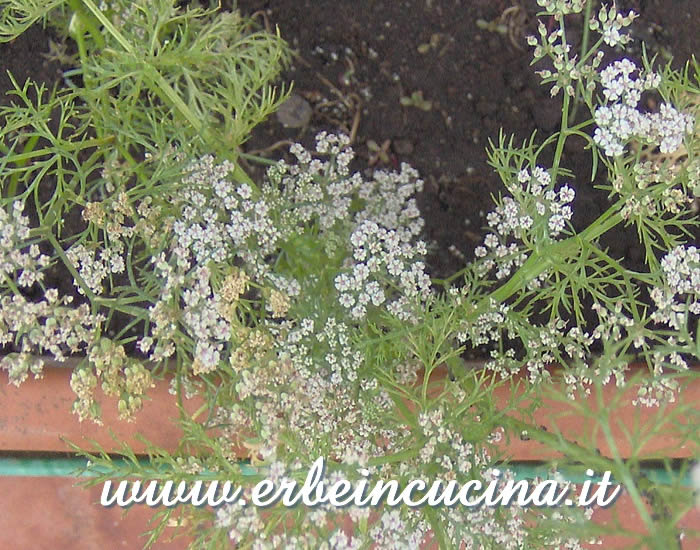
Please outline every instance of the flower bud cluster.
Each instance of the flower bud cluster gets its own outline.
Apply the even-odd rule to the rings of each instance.
[[[546,13],[552,15],[559,17],[570,14],[581,12],[586,3],[586,0],[537,0],[537,4],[541,7],[543,7]]]
[[[630,10],[627,15],[623,15],[617,11],[614,1],[609,8],[603,3],[596,17],[591,18],[589,25],[590,29],[600,33],[605,43],[612,47],[619,45],[624,46],[633,40],[630,36],[619,32],[629,26],[639,15]]]
[[[571,46],[566,40],[563,15],[580,12],[585,2],[579,1],[560,1],[544,0],[540,2],[559,24],[552,31],[541,21],[538,26],[538,36],[531,36],[527,38],[528,45],[534,47],[534,62],[548,56],[551,60],[553,70],[545,69],[537,72],[543,83],[554,83],[550,91],[551,95],[555,97],[562,89],[570,97],[576,97],[575,85],[579,82],[585,91],[584,97],[589,97],[595,89],[598,77],[597,71],[605,55],[603,51],[583,52],[581,60],[575,55],[570,58]],[[600,33],[604,42],[611,46],[622,45],[630,42],[631,38],[620,31],[631,24],[638,15],[630,11],[626,16],[618,13],[614,4],[609,9],[603,4],[596,18],[592,18],[589,24],[591,29]]]
[[[569,58],[571,47],[566,41],[562,28],[557,28],[550,33],[545,25],[541,21],[538,26],[539,38],[531,35],[527,39],[528,45],[534,46],[534,60],[538,61],[546,56],[551,57],[554,70],[545,69],[537,73],[542,79],[543,83],[555,82],[550,91],[552,97],[556,95],[563,89],[570,96],[574,95],[573,82],[581,78],[581,72],[577,67],[576,56]]]

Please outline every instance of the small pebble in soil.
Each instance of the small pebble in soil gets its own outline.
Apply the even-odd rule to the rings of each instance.
[[[310,121],[313,111],[309,103],[303,98],[296,94],[292,94],[279,108],[276,114],[278,121],[287,128],[301,128],[306,126]]]

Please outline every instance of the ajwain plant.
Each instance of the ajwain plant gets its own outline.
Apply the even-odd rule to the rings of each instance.
[[[423,187],[417,172],[405,164],[396,172],[376,170],[370,179],[353,170],[348,137],[321,132],[313,152],[294,144],[289,161],[270,162],[265,179],[253,182],[242,167],[239,147],[249,133],[285,97],[271,86],[288,54],[280,37],[256,31],[236,13],[177,7],[174,1],[123,2],[3,0],[0,35],[6,41],[49,14],[78,43],[78,68],[67,73],[66,88],[49,92],[34,84],[15,85],[13,104],[0,110],[1,257],[0,340],[7,351],[0,361],[14,384],[41,374],[43,353],[60,360],[70,352],[83,358],[71,377],[79,418],[99,421],[96,390],[119,396],[120,415],[129,419],[141,406],[155,377],[170,369],[177,402],[199,395],[205,403],[195,415],[179,417],[185,434],[176,453],[152,448],[146,463],[125,447],[126,462],[86,450],[92,484],[119,477],[184,481],[223,479],[251,488],[260,479],[303,481],[313,461],[325,457],[327,480],[411,480],[498,481],[503,488],[515,479],[502,443],[526,435],[561,453],[549,478],[578,491],[557,472],[611,471],[645,523],[648,534],[628,533],[619,523],[600,527],[589,521],[594,508],[517,506],[319,507],[253,507],[231,502],[213,509],[188,506],[161,508],[146,544],[152,544],[170,524],[191,535],[195,548],[417,548],[426,543],[446,548],[578,548],[608,533],[624,534],[653,548],[673,548],[699,534],[677,528],[678,520],[695,505],[692,493],[682,486],[690,465],[665,462],[669,476],[664,482],[643,475],[644,443],[663,431],[697,447],[699,413],[693,403],[667,408],[699,374],[690,365],[699,357],[700,265],[694,204],[700,188],[697,129],[699,68],[695,59],[679,72],[643,57],[641,65],[622,55],[635,14],[583,0],[538,0],[543,21],[529,41],[542,79],[562,101],[561,127],[552,135],[519,141],[503,132],[491,146],[489,160],[505,186],[487,217],[488,232],[473,261],[444,281],[430,278],[416,197]],[[604,434],[611,456],[600,455],[594,441],[572,441],[537,426],[531,414],[544,396],[570,402],[578,417]],[[571,225],[577,190],[595,180],[609,195],[610,207],[583,229]],[[644,252],[644,270],[632,269],[605,249],[605,235],[620,224],[634,229]],[[659,411],[618,438],[615,410],[633,387],[635,404]],[[584,141],[592,159],[592,178],[576,180],[563,152],[572,137]],[[76,292],[64,295],[44,283],[49,270],[70,273]],[[465,350],[488,350],[489,360],[477,369],[461,360]],[[566,29],[582,19],[586,30],[580,48],[568,42]],[[613,402],[603,402],[602,388],[613,380],[620,389]],[[513,395],[505,409],[496,403],[495,389],[507,387]],[[645,93],[660,98],[654,111],[643,108]],[[647,373],[627,373],[631,360],[647,365]],[[634,455],[623,460],[620,445],[629,443]]]

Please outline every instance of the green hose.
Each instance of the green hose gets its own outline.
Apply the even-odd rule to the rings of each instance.
[[[19,457],[0,457],[0,476],[11,477],[15,476],[34,477],[76,477],[78,472],[84,469],[86,465],[86,458],[59,457],[29,458]],[[550,479],[549,466],[523,462],[513,462],[506,467],[514,473],[517,481],[537,478]],[[674,470],[670,471],[660,467],[641,468],[642,474],[652,482],[667,485],[677,483],[678,472]],[[578,471],[562,469],[558,472],[565,480],[575,483],[582,483],[587,480],[591,480],[595,483],[601,481],[600,477],[588,477]],[[247,464],[241,463],[241,467],[244,475],[252,475],[257,472]],[[680,481],[681,486],[692,487],[690,476],[687,472]],[[141,461],[146,464],[149,459],[145,458]],[[89,472],[82,475],[89,476]]]

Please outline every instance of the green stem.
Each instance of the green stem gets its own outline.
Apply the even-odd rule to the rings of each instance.
[[[147,312],[142,308],[125,305],[120,301],[116,299],[102,298],[95,295],[92,299],[94,304],[104,305],[110,309],[118,311],[137,317],[142,317]]]
[[[621,205],[621,200],[605,212],[592,224],[580,233],[557,243],[551,245],[542,250],[535,250],[528,259],[508,281],[482,299],[481,303],[471,315],[478,315],[489,309],[491,301],[502,303],[524,287],[551,266],[554,258],[569,258],[581,252],[581,242],[592,242],[621,222],[622,218],[619,212]]]
[[[26,165],[27,159],[25,158],[21,159],[17,158],[29,153],[32,153],[39,139],[39,135],[32,135],[28,140],[23,150],[23,154],[14,156],[12,156],[10,160],[15,163],[17,168],[21,168]],[[8,188],[8,197],[14,197],[16,194],[19,181],[19,171],[12,174]]]
[[[583,29],[581,47],[580,49],[581,61],[579,61],[579,65],[584,61],[584,57],[588,52],[588,45],[590,36],[589,22],[591,18],[592,9],[595,0],[587,0],[583,20]],[[577,86],[574,102],[570,118],[572,123],[575,122],[577,112],[580,101],[580,88]]]
[[[3,276],[4,282],[12,291],[16,296],[21,296],[22,294],[19,289],[16,285],[12,278],[10,278],[7,274],[3,273]]]
[[[100,9],[96,6],[92,0],[70,0],[71,4],[78,4],[82,3],[109,33],[117,40],[124,50],[130,53],[133,53],[133,48],[129,42],[116,28]],[[101,42],[97,42],[101,48],[105,46],[104,39],[100,34]],[[81,5],[78,11],[84,11]]]
[[[570,99],[570,97],[564,88],[563,93],[562,115],[561,124],[561,128],[557,138],[557,142],[552,167],[552,178],[556,181],[559,171],[560,164],[564,146],[569,134],[568,133],[568,114]]]
[[[93,147],[100,147],[108,144],[112,142],[114,138],[113,136],[108,136],[103,138],[86,140],[77,142],[70,142],[64,141],[60,142],[60,151],[67,152],[81,150]],[[55,155],[57,147],[45,148],[37,150],[33,150],[13,155],[10,161],[21,167],[29,160],[46,155]]]
[[[246,160],[261,164],[272,166],[276,165],[278,161],[273,160],[258,156],[238,151],[238,156]]]
[[[56,253],[62,261],[73,277],[75,281],[79,284],[85,295],[89,299],[91,303],[95,301],[95,296],[68,258],[60,244],[51,231],[46,231],[44,234],[45,237],[53,247]]]
[[[83,25],[87,30],[100,49],[105,47],[105,41],[94,20],[85,10],[83,5],[80,0],[68,0],[68,4],[78,17],[81,25]],[[84,47],[82,40],[82,34],[80,31],[76,37],[79,48]],[[82,59],[84,51],[80,52]]]
[[[657,550],[665,550],[666,546],[663,541],[659,541],[658,530],[643,501],[636,484],[630,475],[629,470],[622,461],[609,425],[609,418],[606,413],[605,419],[600,424],[603,433],[610,450],[613,455],[613,459],[616,466],[616,476],[624,485],[639,515],[645,524],[649,532],[649,540],[653,540],[653,547]],[[602,392],[598,392],[599,407],[602,400]]]
[[[418,450],[411,448],[393,454],[371,458],[367,461],[370,466],[380,466],[386,464],[393,464],[406,461],[415,458],[418,454]]]

